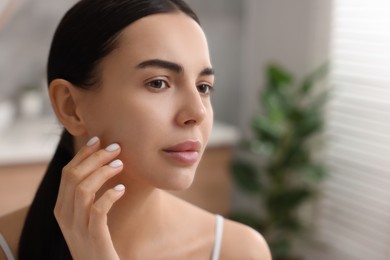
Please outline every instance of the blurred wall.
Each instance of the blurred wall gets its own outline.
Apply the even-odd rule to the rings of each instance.
[[[21,88],[30,85],[42,84],[45,78],[46,68],[46,62],[50,45],[50,41],[56,27],[61,17],[65,11],[75,0],[60,1],[40,0],[11,0],[16,2],[12,15],[0,29],[0,100],[17,95]]]
[[[241,49],[241,79],[239,101],[239,113],[238,124],[245,133],[248,129],[248,123],[258,108],[258,98],[261,87],[264,82],[264,69],[267,64],[274,62],[283,66],[299,78],[319,65],[328,60],[329,54],[330,29],[332,1],[314,0],[244,0],[243,35]]]

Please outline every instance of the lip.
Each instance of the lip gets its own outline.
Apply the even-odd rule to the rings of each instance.
[[[163,149],[163,153],[169,158],[181,164],[187,165],[191,165],[197,162],[199,158],[199,152],[202,146],[200,142],[196,141],[188,140]]]

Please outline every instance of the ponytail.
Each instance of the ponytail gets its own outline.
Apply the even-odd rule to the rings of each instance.
[[[62,168],[74,157],[73,137],[65,130],[64,130],[55,153],[41,182],[27,215],[24,225],[19,243],[18,255],[18,259],[22,260],[29,259],[48,259],[52,260],[57,259],[72,259],[67,245],[53,213],[58,193],[61,177]]]
[[[91,89],[97,85],[99,78],[97,67],[102,60],[118,46],[121,32],[128,26],[139,19],[153,14],[183,12],[199,23],[198,17],[183,0],[80,0],[65,15],[58,26],[54,35],[49,54],[47,73],[48,83],[55,79],[63,79],[71,82],[73,86],[85,89]],[[58,193],[62,169],[74,156],[73,138],[65,129],[54,156],[51,161],[30,208],[26,218],[19,243],[18,255],[20,260],[31,259],[49,260],[66,259],[72,259],[69,250],[53,213]]]

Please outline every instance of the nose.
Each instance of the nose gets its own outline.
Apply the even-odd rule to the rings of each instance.
[[[205,102],[195,86],[190,89],[183,90],[179,96],[180,102],[178,102],[180,105],[177,113],[176,120],[177,123],[182,126],[188,126],[199,125],[204,119],[207,115],[207,110],[205,106]]]

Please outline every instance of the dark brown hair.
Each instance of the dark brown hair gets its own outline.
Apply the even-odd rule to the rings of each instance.
[[[197,16],[183,0],[81,0],[68,11],[61,21],[54,35],[49,55],[47,71],[47,78],[49,85],[52,80],[59,78],[67,80],[77,87],[89,89],[99,81],[97,68],[101,60],[111,52],[116,46],[122,30],[129,25],[139,19],[146,16],[160,13],[183,12],[199,23]],[[72,259],[70,252],[54,216],[53,212],[58,193],[62,169],[74,156],[73,138],[65,129],[53,158],[40,185],[27,215],[19,243],[18,259],[48,259],[52,260],[59,259]]]

